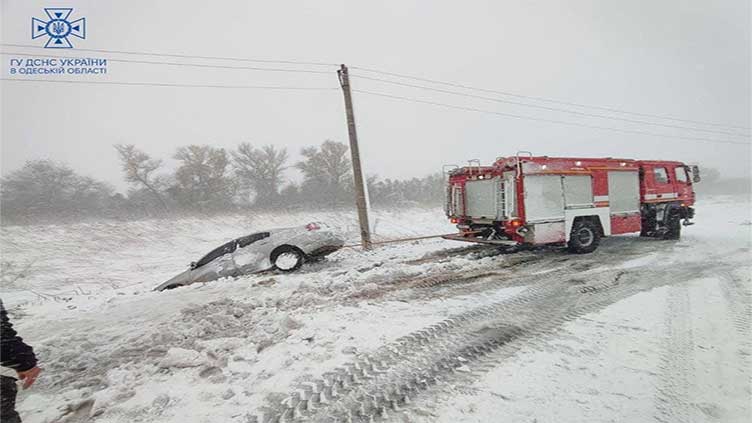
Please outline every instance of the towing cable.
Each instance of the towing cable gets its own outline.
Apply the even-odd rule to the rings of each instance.
[[[404,238],[395,239],[380,241],[372,241],[371,244],[374,245],[378,245],[394,243],[408,242],[412,241],[428,239],[437,238],[441,238],[453,235],[457,235],[456,231],[455,233],[443,234]],[[356,244],[347,244],[342,246],[342,248],[358,248],[363,246],[360,242]],[[469,231],[467,232],[461,232],[460,235],[472,235],[477,234],[483,231]]]

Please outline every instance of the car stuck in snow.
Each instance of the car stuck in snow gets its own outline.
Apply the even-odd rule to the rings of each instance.
[[[275,229],[251,234],[228,242],[213,250],[198,260],[190,264],[188,269],[154,288],[156,292],[202,282],[206,282],[226,277],[235,277],[272,269],[284,272],[291,272],[300,268],[304,262],[320,259],[342,248],[344,244],[344,238],[337,232],[322,223],[310,223],[304,226]]]

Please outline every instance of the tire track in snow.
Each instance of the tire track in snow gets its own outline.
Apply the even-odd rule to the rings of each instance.
[[[490,263],[469,271],[465,269],[450,271],[436,271],[424,275],[400,277],[395,279],[390,279],[377,283],[378,291],[362,291],[351,294],[347,299],[356,300],[366,299],[371,300],[379,298],[386,300],[392,300],[399,299],[404,300],[424,296],[426,289],[455,284],[463,284],[478,281],[484,281],[491,277],[499,278],[510,277],[509,269],[531,263],[536,263],[538,259],[534,257],[527,257],[523,256],[518,258],[512,258],[499,263]],[[403,291],[416,290],[416,292],[404,294]]]
[[[335,398],[362,391],[359,385],[387,372],[392,372],[401,364],[422,369],[431,363],[424,357],[433,354],[441,354],[452,349],[468,347],[466,327],[497,312],[511,304],[524,305],[542,296],[546,285],[540,284],[525,291],[525,297],[518,296],[511,298],[508,302],[504,301],[453,316],[439,323],[398,339],[371,354],[362,356],[342,368],[336,369],[322,379],[304,387],[288,398],[279,406],[259,421],[265,422],[280,421],[294,421],[311,412],[317,406],[328,403]],[[420,390],[425,389],[435,380],[430,371],[417,370],[412,372],[404,382],[393,384],[392,391],[379,398],[371,398],[374,403],[369,406],[364,403],[357,405],[362,413],[375,411],[383,414],[384,410],[378,410],[378,401],[387,402],[391,406],[410,404],[410,397]],[[469,353],[473,356],[487,352],[487,346],[483,346],[482,342],[470,345]],[[436,364],[435,371],[447,366]],[[460,363],[468,359],[457,359]]]
[[[546,340],[553,330],[566,322],[600,309],[639,292],[675,282],[676,271],[672,269],[651,271],[606,271],[595,275],[601,282],[596,284],[584,285],[561,280],[561,275],[550,275],[513,298],[453,316],[439,323],[399,339],[370,354],[361,356],[347,365],[312,383],[308,383],[284,401],[269,410],[258,422],[291,422],[300,420],[358,422],[387,418],[393,413],[409,406],[415,397],[444,381],[457,377],[468,377],[466,370],[485,371],[494,361],[509,356],[524,346],[544,347]],[[701,273],[704,266],[687,266],[687,275]]]
[[[425,254],[424,256],[416,259],[412,259],[404,262],[406,264],[417,265],[434,262],[445,259],[464,256],[474,259],[504,255],[509,253],[499,248],[493,247],[486,245],[472,245],[468,246],[446,249]]]
[[[694,346],[692,334],[692,325],[689,314],[691,310],[689,291],[686,285],[669,286],[667,297],[667,307],[663,323],[665,335],[662,340],[659,368],[660,372],[659,379],[660,384],[656,389],[655,399],[656,411],[655,420],[666,423],[681,422],[687,422],[692,420],[692,402],[690,398],[689,386],[693,385],[694,373],[695,373],[693,355]]]
[[[600,266],[605,262],[623,263],[635,257],[657,251],[665,250],[666,243],[638,238],[636,239],[609,239],[593,254],[574,256],[562,250],[549,247],[512,254],[500,253],[493,255],[504,255],[503,261],[491,261],[471,270],[461,269],[449,272],[443,271],[416,276],[408,276],[389,280],[379,283],[379,292],[357,293],[350,296],[351,299],[417,300],[427,299],[434,300],[441,296],[448,297],[476,294],[502,287],[527,285],[540,278],[542,274],[550,272],[560,272],[559,276],[587,271]],[[481,250],[482,257],[491,257],[487,251]]]
[[[731,271],[723,271],[720,275],[721,279],[720,284],[723,296],[728,306],[735,328],[743,338],[749,340],[750,332],[752,328],[752,281],[749,276],[750,267],[747,265],[736,269],[739,273],[736,274]],[[747,277],[745,281],[739,274],[745,268]]]

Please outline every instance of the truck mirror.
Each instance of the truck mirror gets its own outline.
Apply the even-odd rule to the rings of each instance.
[[[701,181],[699,166],[695,165],[693,165],[692,167],[691,165],[692,180],[695,184],[696,183]]]

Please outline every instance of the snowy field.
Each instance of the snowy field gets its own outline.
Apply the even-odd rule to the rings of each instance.
[[[539,422],[752,422],[750,407],[752,274],[750,203],[719,197],[698,202],[696,225],[684,229],[681,241],[659,241],[626,236],[606,238],[594,254],[574,256],[556,249],[512,254],[440,239],[385,245],[367,254],[349,247],[292,275],[267,273],[159,292],[150,290],[223,242],[261,229],[325,221],[347,233],[351,242],[357,242],[355,214],[329,213],[242,216],[168,221],[111,222],[2,228],[2,297],[20,334],[35,348],[44,372],[32,390],[20,392],[18,407],[25,422],[264,422],[268,421]],[[440,210],[409,210],[399,213],[375,212],[377,240],[453,232]]]

